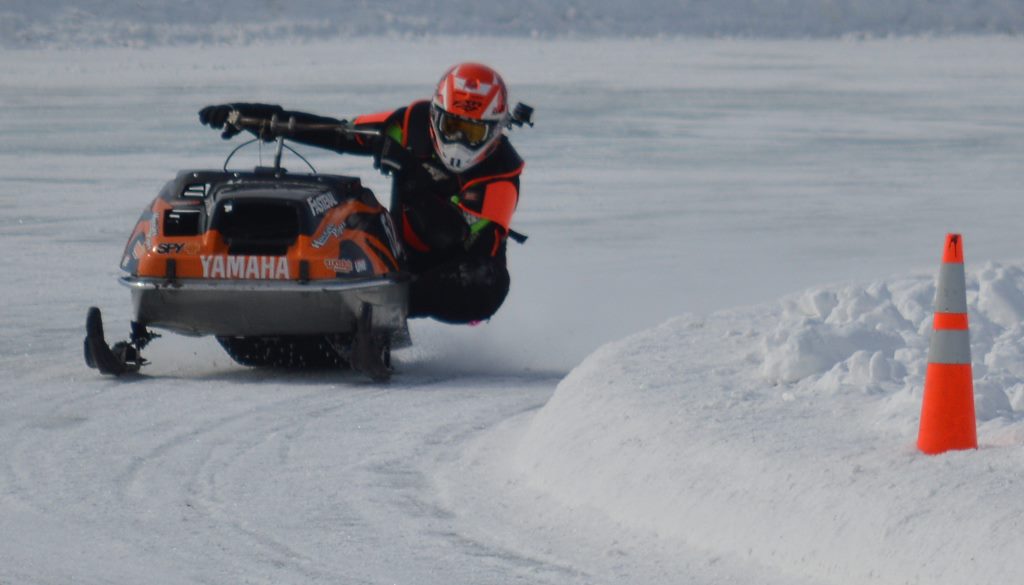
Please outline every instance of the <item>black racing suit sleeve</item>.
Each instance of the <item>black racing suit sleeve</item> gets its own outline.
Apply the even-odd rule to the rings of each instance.
[[[341,132],[335,128],[344,124],[345,120],[298,111],[285,110],[280,105],[256,103],[233,103],[223,107],[232,109],[245,116],[268,120],[274,116],[280,124],[293,120],[299,124],[322,124],[330,127],[314,129],[298,129],[286,133],[285,137],[296,142],[337,152],[372,156],[374,143],[373,136]],[[385,124],[357,124],[355,129],[381,132]],[[202,122],[208,123],[203,117],[205,110],[199,114]],[[258,130],[249,130],[258,135]]]
[[[373,151],[371,137],[361,135],[345,133],[329,128],[322,129],[302,129],[291,132],[287,138],[300,143],[341,153],[364,155],[372,155]],[[280,116],[282,120],[294,119],[297,124],[320,124],[337,125],[344,124],[344,120],[304,112],[283,110]],[[377,125],[360,125],[355,128],[365,130],[381,130]]]

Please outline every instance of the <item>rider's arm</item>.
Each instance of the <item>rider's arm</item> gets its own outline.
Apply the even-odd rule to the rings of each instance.
[[[379,144],[374,133],[380,135],[397,132],[397,140],[401,143],[401,120],[399,115],[402,110],[390,111],[358,116],[352,120],[351,127],[357,132],[349,133],[341,133],[332,129],[296,131],[289,135],[291,139],[301,143],[332,150],[342,153],[362,155],[374,155]],[[293,117],[297,123],[316,124],[343,124],[347,121],[307,113],[282,110],[283,121]]]
[[[504,244],[509,232],[509,225],[517,205],[519,181],[518,175],[510,178],[492,181],[469,188],[453,201],[463,212],[469,227],[466,243],[467,250],[476,256],[495,256],[504,250]]]
[[[305,128],[293,130],[286,135],[288,139],[297,142],[342,153],[352,153],[361,154],[358,144],[351,135],[340,132],[335,128],[343,124],[344,120],[297,111],[283,110],[279,117],[279,121],[286,122],[293,119],[297,124],[322,124],[329,127],[318,129]]]
[[[288,134],[289,139],[305,144],[344,153],[373,155],[372,141],[369,136],[339,132],[336,128],[346,121],[304,112],[285,110],[279,105],[252,103],[232,103],[205,107],[199,112],[200,122],[217,129],[223,129],[222,137],[229,139],[241,130],[230,125],[229,116],[235,113],[244,118],[252,118],[269,121],[274,116],[279,123],[286,123],[291,119],[300,124],[323,124],[329,127],[314,129],[307,128],[294,130]],[[389,113],[358,117],[352,122],[356,130],[383,131]],[[245,128],[259,137],[260,129]],[[269,140],[275,136],[260,136]]]

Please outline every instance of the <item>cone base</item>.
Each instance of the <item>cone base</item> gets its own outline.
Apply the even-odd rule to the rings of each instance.
[[[977,444],[972,371],[970,364],[937,364],[929,363],[927,368],[919,434],[917,445],[919,450],[927,454],[938,454],[951,450],[977,449]]]

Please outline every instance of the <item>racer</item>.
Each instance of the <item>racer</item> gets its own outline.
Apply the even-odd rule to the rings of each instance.
[[[414,276],[410,286],[409,317],[431,317],[448,323],[467,323],[488,319],[501,307],[511,285],[506,260],[506,245],[519,196],[519,177],[525,165],[503,132],[513,121],[509,109],[506,86],[497,71],[478,63],[461,63],[450,68],[441,79],[431,100],[417,101],[394,110],[355,117],[351,124],[352,129],[376,131],[377,135],[342,132],[329,128],[288,132],[288,139],[338,152],[373,156],[375,168],[392,177],[391,213],[406,253],[406,267]],[[200,122],[221,131],[226,140],[242,131],[231,124],[232,116],[285,121],[291,118],[300,123],[335,125],[349,122],[302,112],[288,111],[275,104],[234,103],[204,107],[199,113]],[[275,136],[263,134],[258,137],[271,141]]]

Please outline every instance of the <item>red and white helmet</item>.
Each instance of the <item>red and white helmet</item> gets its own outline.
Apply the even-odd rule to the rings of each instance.
[[[475,63],[462,63],[449,69],[440,80],[431,105],[431,133],[436,153],[446,167],[457,174],[473,167],[489,155],[498,144],[509,119],[507,89],[500,75],[490,67]]]

